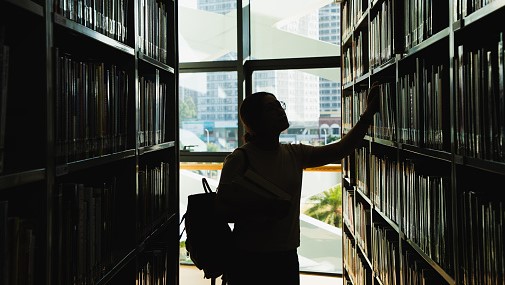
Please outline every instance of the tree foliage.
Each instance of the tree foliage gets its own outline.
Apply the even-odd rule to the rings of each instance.
[[[331,188],[317,195],[313,196],[308,200],[314,204],[304,212],[309,216],[334,226],[340,228],[342,227],[342,191],[341,184],[337,184]]]
[[[180,102],[179,110],[180,119],[195,119],[197,116],[196,110],[196,106],[191,96],[186,96],[182,102]]]

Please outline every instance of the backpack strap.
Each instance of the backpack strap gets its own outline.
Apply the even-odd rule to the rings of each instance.
[[[213,193],[213,192],[205,177],[202,178],[202,182],[203,188],[205,193]],[[184,213],[179,224],[179,228],[181,226],[184,221],[185,217],[186,217],[186,213]],[[185,226],[179,236],[179,240],[181,239],[183,234],[185,230]]]
[[[237,150],[239,150],[244,154],[245,164],[245,169],[246,171],[248,166],[249,168],[249,161],[248,157],[247,152],[244,148],[238,147]]]
[[[202,183],[204,190],[205,193],[211,193],[213,192],[211,188],[208,183],[207,179],[204,176],[202,179]]]

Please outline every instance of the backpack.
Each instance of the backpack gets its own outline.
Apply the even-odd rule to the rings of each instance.
[[[232,233],[230,225],[218,216],[215,207],[216,192],[212,191],[205,177],[202,180],[204,193],[189,195],[186,213],[183,215],[180,223],[184,222],[184,228],[181,234],[186,230],[186,248],[191,259],[197,268],[204,271],[204,278],[211,279],[211,284],[215,285],[215,279],[222,275],[222,284],[226,284],[226,261],[230,259],[227,253],[227,249],[231,246],[231,239]]]

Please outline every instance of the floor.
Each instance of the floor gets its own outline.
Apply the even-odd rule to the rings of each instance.
[[[199,270],[194,266],[188,265],[180,265],[179,282],[180,285],[210,285],[210,279],[203,279],[203,272]],[[300,278],[300,285],[342,285],[343,283],[341,278],[336,277],[326,276],[311,274],[305,274],[301,273]],[[220,284],[220,280],[219,278],[215,284]]]

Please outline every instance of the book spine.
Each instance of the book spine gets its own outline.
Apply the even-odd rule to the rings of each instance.
[[[498,155],[500,161],[505,161],[505,60],[504,37],[503,31],[500,35],[498,43],[498,98],[498,119],[499,131],[498,135],[499,147]]]
[[[8,205],[8,201],[0,201],[0,284],[9,284],[9,242]]]
[[[9,46],[2,44],[3,39],[0,39],[0,172],[1,174],[4,170],[5,135],[6,130],[7,110],[8,85],[9,81],[9,57],[10,51]],[[0,36],[3,37],[3,32]]]

